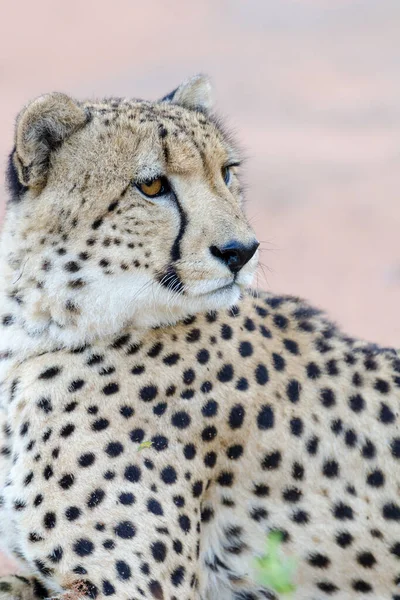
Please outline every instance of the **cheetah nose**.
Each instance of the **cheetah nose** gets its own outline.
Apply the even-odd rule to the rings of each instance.
[[[246,246],[235,240],[234,240],[221,247],[214,246],[210,246],[210,251],[212,255],[221,261],[224,262],[231,272],[235,274],[240,271],[245,264],[252,258],[259,246],[259,242],[255,240],[249,245]]]

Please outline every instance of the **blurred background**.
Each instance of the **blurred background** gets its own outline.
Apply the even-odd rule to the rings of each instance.
[[[0,5],[0,156],[2,172],[12,143],[14,117],[24,103],[41,93],[58,90],[80,98],[113,95],[154,99],[161,97],[190,75],[200,72],[209,73],[215,82],[218,110],[243,143],[248,159],[244,170],[248,189],[247,213],[262,243],[262,264],[258,284],[266,289],[303,296],[326,311],[351,334],[400,348],[400,195],[400,0],[146,0],[80,1],[25,0]],[[0,188],[0,220],[4,210],[5,190]],[[0,559],[0,571],[10,567]]]

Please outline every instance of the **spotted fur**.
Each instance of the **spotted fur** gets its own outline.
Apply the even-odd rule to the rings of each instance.
[[[276,529],[283,533],[282,553],[297,560],[295,600],[354,599],[400,600],[399,404],[400,360],[396,352],[346,337],[319,312],[299,299],[246,290],[257,264],[256,242],[242,210],[242,195],[236,165],[227,186],[220,172],[226,165],[240,162],[237,150],[212,114],[209,81],[201,76],[188,81],[158,103],[120,99],[78,103],[61,94],[46,95],[27,106],[17,120],[15,145],[9,167],[10,194],[0,256],[0,544],[19,563],[24,574],[0,579],[0,599],[97,598],[176,600],[255,600],[278,597],[258,582],[254,559],[264,553],[267,533]],[[173,191],[157,199],[144,198],[134,184],[162,175],[168,178]],[[233,269],[222,249],[241,253],[250,246],[242,267]]]

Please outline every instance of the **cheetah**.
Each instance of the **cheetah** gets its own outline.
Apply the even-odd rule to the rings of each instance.
[[[0,600],[114,598],[124,600],[255,600],[281,598],[279,590],[260,581],[256,560],[263,557],[270,532],[280,532],[282,557],[295,560],[294,600],[357,599],[400,600],[400,435],[399,431],[400,359],[396,352],[347,337],[320,312],[298,298],[253,290],[251,284],[258,262],[258,242],[244,214],[239,150],[214,113],[210,80],[200,74],[188,80],[157,102],[116,98],[80,102],[60,93],[45,94],[27,105],[16,118],[15,144],[8,165],[9,197],[1,239],[0,264],[0,547],[18,562],[20,574],[0,578]]]

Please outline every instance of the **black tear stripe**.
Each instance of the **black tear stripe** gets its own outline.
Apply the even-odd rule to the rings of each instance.
[[[163,275],[159,279],[159,283],[164,287],[171,291],[184,294],[184,286],[177,273],[173,266],[169,265]]]
[[[175,192],[173,192],[174,199],[177,207],[180,219],[180,225],[178,234],[173,243],[170,254],[172,262],[178,261],[181,257],[181,250],[180,245],[187,226],[188,222],[187,216],[180,203]]]

